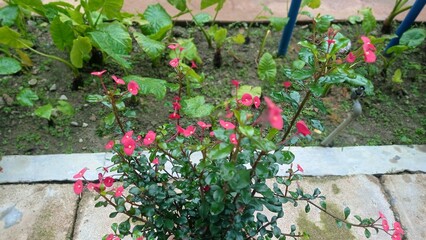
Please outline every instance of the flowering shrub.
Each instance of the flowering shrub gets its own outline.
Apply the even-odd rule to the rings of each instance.
[[[299,43],[302,47],[299,63],[304,60],[303,66],[288,70],[290,80],[297,78],[304,70],[310,73],[307,78],[299,78],[293,84],[309,86],[302,102],[295,101],[291,92],[292,81],[283,82],[284,90],[280,93],[274,93],[271,98],[243,88],[237,80],[229,81],[235,89],[235,96],[224,101],[223,105],[213,106],[206,104],[201,96],[190,98],[184,95],[184,86],[189,89],[185,78],[194,73],[195,64],[186,65],[182,47],[177,44],[169,45],[172,52],[169,64],[175,72],[180,88],[172,103],[173,111],[169,116],[169,122],[157,128],[138,132],[121,122],[117,102],[136,95],[144,88],[134,81],[128,81],[126,89],[119,88],[126,82],[116,76],[112,77],[116,86],[111,91],[102,81],[105,71],[91,73],[100,80],[110,107],[114,115],[114,119],[121,131],[119,139],[109,141],[104,148],[114,152],[113,165],[104,169],[96,183],[84,181],[85,168],[75,175],[74,193],[81,194],[84,188],[98,193],[101,200],[95,206],[112,205],[116,210],[109,215],[114,218],[118,213],[128,215],[127,221],[112,225],[113,232],[103,239],[119,239],[129,234],[135,239],[167,239],[171,237],[177,239],[262,239],[274,236],[281,239],[309,236],[296,230],[295,224],[285,234],[277,225],[277,220],[284,216],[283,204],[306,204],[305,211],[309,212],[312,206],[333,216],[339,226],[364,228],[366,237],[370,236],[370,229],[386,231],[393,239],[401,239],[404,230],[396,222],[391,233],[387,219],[381,213],[378,219],[355,217],[360,223],[351,223],[347,219],[351,212],[349,208],[344,209],[344,219],[327,212],[325,197],[318,188],[311,193],[304,192],[301,188],[291,186],[294,182],[302,179],[303,167],[293,163],[294,155],[283,147],[291,137],[303,138],[311,134],[309,127],[299,116],[311,94],[322,92],[328,85],[337,83],[368,84],[368,80],[353,72],[353,63],[362,53],[367,64],[375,61],[375,48],[367,37],[361,37],[362,47],[349,54],[345,63],[341,59],[346,57],[344,48],[348,48],[349,40],[335,30],[330,28],[319,45],[305,41]],[[289,122],[284,121],[282,107],[286,105],[295,106],[297,110]],[[283,177],[276,176],[280,165],[288,165],[287,175]],[[116,172],[120,182],[115,186],[113,178],[104,176],[108,172]],[[266,208],[274,215],[269,218],[261,212]],[[344,77],[336,83],[337,77]]]

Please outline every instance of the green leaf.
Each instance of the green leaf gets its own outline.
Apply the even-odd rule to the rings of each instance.
[[[83,66],[84,61],[89,59],[92,47],[90,40],[88,37],[83,37],[79,36],[78,38],[73,41],[73,45],[70,54],[70,58],[71,62],[74,66],[78,68],[82,68]]]
[[[225,206],[223,202],[213,202],[210,207],[210,213],[213,215],[217,215],[219,214],[224,210]]]
[[[214,40],[216,44],[216,48],[221,48],[226,39],[227,35],[227,29],[225,28],[220,28],[215,32],[214,36]]]
[[[275,81],[277,70],[276,63],[271,54],[267,52],[265,53],[264,53],[259,62],[258,69],[258,74],[260,79],[264,81],[267,81],[271,83]]]
[[[60,50],[64,50],[65,48],[69,48],[73,45],[74,35],[73,29],[71,24],[68,20],[68,22],[62,22],[58,16],[51,22],[50,27],[50,32],[52,39],[54,43]]]
[[[46,104],[36,109],[34,112],[36,116],[50,120],[53,108],[51,104]]]
[[[241,85],[238,89],[237,94],[237,98],[240,99],[241,99],[242,95],[246,93],[249,93],[253,97],[255,96],[260,97],[261,95],[261,87],[253,87],[249,85]]]
[[[401,69],[398,68],[397,71],[396,69],[392,77],[392,82],[393,82],[397,84],[402,84],[403,82],[402,78],[402,74]]]
[[[230,181],[229,182],[230,187],[235,190],[240,190],[249,186],[250,184],[250,170],[246,169],[240,169],[242,170],[237,170],[232,180]]]
[[[213,105],[205,103],[205,99],[204,96],[197,96],[192,98],[184,100],[182,105],[182,109],[183,113],[189,117],[194,118],[199,118],[207,116],[213,111],[214,107]]]
[[[363,15],[362,28],[364,30],[365,34],[367,34],[374,30],[376,27],[376,20],[373,14],[372,9],[368,7],[368,8],[361,9],[359,12]]]
[[[166,48],[164,43],[152,39],[138,32],[134,32],[133,35],[135,39],[144,52],[150,57],[152,61],[153,61],[161,57],[162,54]]]
[[[124,0],[89,0],[88,3],[89,9],[92,11],[96,11],[100,9],[101,9],[102,14],[106,15],[109,19],[117,18],[121,18],[121,11],[123,4]]]
[[[104,96],[96,94],[91,94],[86,97],[86,101],[90,103],[96,103],[100,102],[104,100]]]
[[[6,26],[2,26],[4,27],[0,27],[0,44],[3,44],[11,48],[25,48],[32,47],[33,45],[31,41],[21,38],[21,36],[22,35]]]
[[[409,47],[405,45],[395,45],[387,49],[386,53],[389,54],[400,54],[409,49]]]
[[[308,213],[310,212],[310,204],[308,203],[305,207],[305,212]]]
[[[259,211],[256,215],[257,220],[263,224],[264,223],[268,222],[268,220],[267,218],[264,214],[260,213]]]
[[[35,104],[33,102],[38,100],[39,99],[37,95],[32,90],[28,88],[24,88],[18,93],[17,98],[17,99],[21,106],[31,107]]]
[[[233,144],[224,143],[220,143],[212,148],[208,153],[208,157],[213,160],[217,159],[221,159],[227,157],[231,152],[234,146]]]
[[[327,209],[327,205],[325,201],[320,201],[320,205],[325,211]]]
[[[349,207],[345,207],[344,212],[344,216],[345,218],[344,219],[346,220],[350,214],[351,211]]]
[[[206,13],[199,13],[194,16],[193,21],[194,21],[196,25],[201,26],[202,26],[206,23],[212,20],[212,19],[211,15],[210,15]]]
[[[5,26],[12,26],[15,22],[18,16],[18,8],[17,6],[9,5],[0,9],[0,25]]]
[[[168,2],[169,3],[175,7],[179,10],[183,12],[183,11],[187,10],[186,0],[167,0]]]
[[[371,234],[369,230],[367,228],[364,230],[364,234],[366,238],[370,238]]]
[[[269,17],[270,24],[275,31],[282,31],[282,30],[285,26],[288,23],[289,19],[288,17],[275,17],[271,16],[273,17]]]
[[[413,28],[403,33],[403,34],[400,39],[400,44],[405,45],[411,48],[414,48],[421,45],[424,41],[426,37],[426,31],[425,29],[417,28]]]
[[[129,55],[132,48],[132,40],[125,26],[117,22],[111,23],[102,23],[98,25],[97,30],[89,33],[94,45],[104,52],[105,52],[124,68],[129,68],[131,67],[130,63],[124,58],[129,58]]]
[[[353,16],[349,16],[348,20],[352,25],[353,23],[353,25],[358,23],[361,22],[362,22],[362,20],[360,16],[356,15],[351,15]]]
[[[167,82],[164,80],[152,78],[143,77],[135,75],[129,75],[131,76],[127,76],[123,77],[123,80],[127,83],[131,81],[132,80],[139,84],[140,90],[139,92],[146,95],[146,94],[150,94],[154,95],[157,99],[163,99],[166,93],[166,86]]]
[[[306,5],[309,7],[313,9],[319,8],[321,4],[321,0],[310,0],[308,4]]]
[[[225,196],[225,193],[222,188],[220,188],[216,189],[213,193],[213,197],[214,201],[218,202],[222,202]]]
[[[0,75],[4,75],[13,74],[19,72],[22,68],[20,62],[13,58],[7,57],[1,57],[0,60]]]
[[[290,164],[294,161],[295,157],[295,156],[292,152],[288,151],[281,151],[282,156],[277,157],[277,163],[282,164]]]
[[[220,11],[222,8],[225,1],[226,0],[201,0],[201,10],[205,10],[204,9],[216,4],[217,4],[216,8],[215,9],[216,11]]]
[[[182,55],[179,57],[187,59],[189,61],[193,60],[198,63],[202,63],[202,60],[200,56],[199,55],[197,47],[194,43],[192,38],[188,38],[190,39],[179,39],[178,42],[179,45],[185,49],[180,53]],[[171,55],[170,53],[171,58],[175,58],[180,56],[177,56],[175,51],[171,51]]]
[[[254,128],[251,126],[239,126],[239,131],[244,135],[250,137],[254,135]]]
[[[237,44],[241,44],[240,45],[245,43],[245,36],[242,34],[240,33],[232,37],[233,42]]]
[[[158,4],[153,5],[149,5],[143,14],[144,18],[150,23],[141,27],[142,31],[145,35],[148,35],[151,39],[160,40],[164,38],[166,32],[172,28],[173,24],[171,17],[161,5],[157,3]]]
[[[328,28],[330,27],[331,23],[334,19],[334,17],[330,15],[323,15],[325,16],[321,16],[314,19],[316,23],[315,27],[318,32],[323,33],[327,32]]]
[[[59,102],[58,100],[58,106],[56,108],[61,112],[66,115],[70,116],[74,115],[74,108],[69,102],[60,100]]]

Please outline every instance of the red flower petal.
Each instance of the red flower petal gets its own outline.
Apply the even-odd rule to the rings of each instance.
[[[101,76],[108,70],[103,70],[101,71],[91,72],[91,75],[99,77],[103,77]]]
[[[111,187],[113,185],[114,181],[115,180],[111,177],[106,177],[103,182],[105,183],[103,184],[107,187]]]
[[[127,87],[129,92],[133,95],[137,95],[140,88],[138,84],[135,81],[131,80],[128,85]]]
[[[223,120],[219,120],[220,125],[224,128],[228,130],[230,130],[235,129],[235,125],[230,122],[225,121]]]
[[[252,97],[249,93],[244,93],[246,94],[243,94],[241,99],[241,103],[246,106],[251,106],[253,102],[253,98]]]
[[[308,128],[306,124],[303,120],[301,120],[296,123],[297,132],[303,135],[304,136],[310,135],[311,133],[311,132]]]
[[[105,149],[108,150],[112,149],[115,143],[113,140],[111,140],[105,145]]]
[[[83,184],[82,180],[78,180],[74,183],[73,188],[73,189],[75,193],[76,194],[78,195],[82,193],[83,189]]]
[[[84,167],[86,168],[81,169],[78,173],[73,176],[74,179],[83,178],[83,177],[85,173],[88,169],[89,168]]]
[[[124,187],[123,186],[119,186],[116,190],[114,196],[117,197],[121,197],[123,193],[124,189]]]
[[[146,135],[143,141],[143,143],[146,147],[147,146],[154,142],[156,135],[156,133],[152,131],[149,131]]]

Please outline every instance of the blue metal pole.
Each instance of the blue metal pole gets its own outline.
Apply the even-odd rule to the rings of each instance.
[[[286,54],[288,47],[297,18],[299,10],[302,0],[292,0],[291,3],[288,15],[289,19],[289,20],[283,31],[281,38],[278,51],[278,56],[283,56]]]
[[[396,32],[397,37],[394,38],[390,41],[385,50],[385,56],[389,56],[390,55],[386,54],[387,50],[391,47],[395,45],[399,44],[399,42],[400,38],[405,31],[410,27],[417,17],[422,10],[426,3],[426,0],[416,0],[412,6],[404,20],[401,23]]]

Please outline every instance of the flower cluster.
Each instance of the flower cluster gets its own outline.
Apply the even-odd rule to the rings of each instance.
[[[376,61],[376,55],[375,53],[376,49],[374,45],[371,42],[369,38],[365,36],[361,36],[361,39],[363,43],[361,48],[358,50],[354,52],[349,52],[349,53],[346,57],[346,62],[351,63],[355,62],[356,58],[362,55],[364,56],[364,61],[367,63],[372,63]]]
[[[401,240],[404,233],[404,231],[401,226],[400,223],[396,221],[393,225],[394,229],[393,229],[394,231],[392,235],[392,240]],[[390,228],[386,217],[383,213],[379,212],[379,219],[383,220],[382,221],[382,225],[383,229],[385,232],[389,232]]]
[[[123,193],[125,187],[121,186],[115,188],[113,187],[114,181],[114,179],[110,176],[105,177],[105,175],[108,171],[108,168],[103,168],[104,172],[103,174],[101,173],[98,174],[98,183],[89,182],[85,185],[83,182],[84,179],[87,183],[87,181],[85,177],[84,176],[85,172],[89,169],[85,168],[81,170],[72,177],[75,179],[77,179],[73,185],[73,189],[75,194],[79,195],[83,192],[84,188],[85,187],[89,190],[99,192],[106,189],[110,188],[109,191],[115,191],[114,196],[115,197],[121,197]]]

